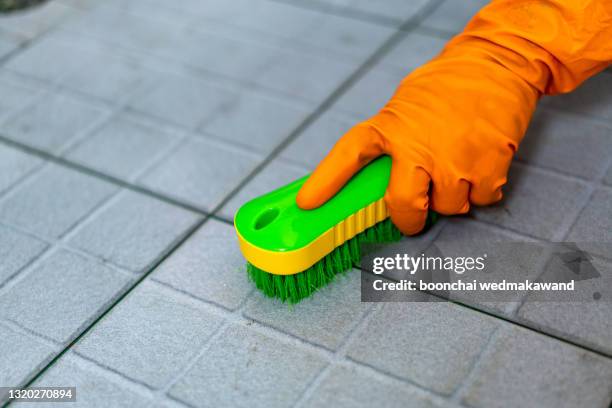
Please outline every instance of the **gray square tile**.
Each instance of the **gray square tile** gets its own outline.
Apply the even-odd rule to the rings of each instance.
[[[310,170],[313,170],[340,138],[359,121],[350,116],[332,111],[327,111],[318,118],[315,122],[310,125],[291,143],[281,152],[281,157],[285,158],[301,165]]]
[[[538,296],[529,295],[518,313],[519,318],[547,333],[555,333],[560,336],[607,354],[612,354],[612,325],[610,321],[612,314],[612,263],[596,259],[589,261],[601,276],[595,278],[575,281],[575,290],[566,296],[545,294],[547,298],[559,299],[559,301],[538,301]],[[555,281],[560,271],[566,270],[567,266],[561,263],[558,257],[554,257],[549,264],[543,278],[545,282]],[[598,300],[594,299],[599,296]]]
[[[612,364],[610,360],[551,338],[514,326],[507,326],[493,345],[490,353],[483,360],[464,396],[463,403],[473,407],[516,407],[533,406],[558,408],[584,406],[606,406],[609,402],[612,391]]]
[[[338,100],[334,105],[334,110],[343,112],[354,115],[359,120],[355,120],[355,125],[358,121],[365,120],[379,112],[393,95],[400,84],[401,80],[409,73],[408,70],[404,71],[383,69],[379,66],[377,66],[349,88]]]
[[[167,46],[155,50],[155,56],[178,62],[201,71],[240,81],[248,82],[262,72],[269,63],[270,59],[279,52],[279,47],[262,40],[260,33],[241,30],[236,28],[231,29],[227,24],[211,27],[207,24],[203,26],[199,23],[194,29],[183,31],[175,34]]]
[[[403,21],[415,15],[429,0],[422,0],[406,2],[402,0],[381,1],[361,0],[351,0],[347,2],[349,9],[361,11],[385,17],[399,19]]]
[[[301,104],[286,98],[276,98],[259,93],[249,92],[242,93],[239,99],[233,103],[225,106],[212,117],[203,124],[202,131],[229,142],[244,146],[251,150],[267,154],[288,137],[295,128],[315,109],[313,105]]]
[[[183,127],[194,129],[206,120],[213,117],[222,107],[230,106],[237,96],[234,92],[195,78],[186,76],[182,77],[167,75],[158,85],[149,91],[138,95],[130,102],[130,107],[137,111],[145,113]]]
[[[447,32],[451,35],[461,31],[471,18],[483,7],[490,2],[487,0],[466,0],[462,1],[452,0],[446,0],[429,16],[422,22],[422,25]]]
[[[214,302],[230,309],[237,308],[254,287],[247,279],[245,261],[240,252],[233,226],[210,219],[185,243],[179,248],[153,273],[152,278],[202,299]]]
[[[140,181],[144,186],[201,208],[205,211],[210,211],[222,201],[256,166],[260,162],[261,157],[253,153],[202,138],[192,139],[188,140],[147,174],[142,177]]]
[[[97,130],[70,150],[65,156],[69,159],[99,171],[124,180],[131,180],[136,176],[171,146],[172,142],[178,138],[154,126],[129,115],[120,115],[113,118],[101,128]]]
[[[67,384],[76,387],[76,401],[70,405],[76,407],[105,408],[110,406],[120,408],[143,408],[152,406],[152,401],[130,390],[122,384],[118,384],[110,381],[103,376],[86,369],[75,362],[76,358],[64,356],[37,380],[33,386],[38,387],[49,387]],[[56,407],[58,403],[48,402],[33,402],[20,405],[35,408],[51,408]]]
[[[76,345],[76,352],[103,365],[121,373],[128,377],[156,388],[161,388],[181,372],[184,367],[195,357],[208,338],[220,323],[220,319],[206,312],[198,306],[195,301],[173,295],[169,289],[161,291],[158,286],[147,283],[143,283],[133,292]]]
[[[346,408],[368,408],[376,406],[391,408],[404,408],[408,406],[414,408],[432,408],[436,406],[430,399],[417,392],[415,387],[407,385],[401,386],[389,380],[385,381],[365,374],[352,368],[335,366],[314,391],[311,397],[304,405],[310,408],[323,407]]]
[[[339,87],[341,83],[349,77],[360,64],[354,61],[333,59],[286,48],[281,51],[271,60],[270,64],[264,72],[253,80],[258,84],[288,95],[316,103],[320,103]]]
[[[603,182],[608,185],[611,186],[612,186],[612,165],[611,165],[607,172],[607,173],[604,177],[604,178]]]
[[[172,396],[193,406],[202,407],[214,405],[216,407],[252,407],[291,406],[325,364],[318,356],[251,330],[244,326],[230,326],[223,335],[215,339],[204,354],[188,372],[169,390]]]
[[[6,121],[0,128],[5,136],[17,142],[51,153],[58,153],[76,138],[89,130],[105,114],[104,110],[79,100],[60,92],[47,94]]]
[[[502,202],[489,207],[482,207],[471,210],[476,218],[491,222],[507,228],[545,239],[560,239],[557,235],[562,228],[564,223],[571,222],[578,212],[581,198],[586,192],[586,185],[572,180],[545,173],[530,167],[513,165],[508,176],[508,184],[504,188],[504,198]]]
[[[39,92],[40,94],[41,87],[33,84],[29,81],[16,74],[13,74],[9,71],[0,71],[0,93],[2,94],[2,98],[0,98],[0,122],[15,112],[20,109],[36,97]]]
[[[92,8],[89,12],[81,13],[76,17],[65,22],[62,27],[67,31],[73,32],[77,35],[95,38],[115,48],[132,50],[145,55],[153,53],[155,49],[167,46],[174,33],[186,25],[185,16],[177,15],[172,18],[163,18],[163,14],[159,13],[153,18],[141,15],[137,15],[128,10],[123,10],[119,7],[111,7],[107,4]]]
[[[380,25],[332,14],[323,13],[303,7],[275,2],[243,2],[226,4],[220,0],[203,6],[197,3],[189,8],[184,1],[182,7],[191,13],[195,9],[201,9],[203,17],[212,19],[207,25],[195,24],[195,29],[217,34],[228,38],[258,42],[258,43],[302,50],[333,56],[349,57],[361,61],[379,47],[392,33],[392,29]],[[408,9],[412,6],[403,5]]]
[[[138,193],[125,191],[93,218],[86,223],[69,241],[71,245],[136,272],[142,272],[164,254],[199,218],[197,214],[188,211]]]
[[[20,41],[15,37],[2,33],[0,33],[0,59],[6,57],[6,56],[20,47]]]
[[[391,28],[339,15],[323,14],[318,11],[307,11],[313,16],[312,21],[307,30],[299,33],[291,39],[291,43],[298,47],[303,43],[310,45],[310,47],[327,51],[327,55],[343,58],[347,57],[353,59],[357,63],[362,62],[379,48],[394,32]],[[402,6],[396,9],[396,13],[405,11],[410,14],[410,9],[418,7],[419,3],[428,0],[419,0],[411,2],[402,2]],[[378,2],[381,9],[389,2]],[[363,1],[360,6],[366,6],[367,1]]]
[[[23,183],[7,197],[0,201],[0,219],[21,227],[41,236],[55,238],[62,235],[82,219],[115,191],[116,187],[109,183],[54,164],[49,164],[34,176]]]
[[[35,238],[16,231],[7,227],[0,225],[0,258],[2,261],[0,264],[0,287],[9,279],[17,273],[39,255],[47,248],[47,244]]]
[[[16,387],[22,385],[35,375],[52,357],[57,350],[50,346],[42,343],[26,335],[14,332],[4,326],[0,325],[0,383],[3,386],[9,386]],[[5,402],[8,396],[0,392],[0,403]]]
[[[51,83],[60,79],[73,72],[78,67],[81,62],[80,58],[75,58],[75,55],[87,54],[84,50],[76,45],[73,41],[69,41],[65,36],[61,35],[60,36],[51,34],[42,38],[20,52],[8,60],[4,66],[9,70]]]
[[[539,111],[530,125],[529,129],[518,150],[517,157],[527,162],[552,169],[560,172],[590,179],[597,179],[605,169],[612,154],[612,126],[605,126],[596,122],[567,116],[560,113],[554,113]]]
[[[440,53],[445,45],[447,40],[415,32],[412,32],[407,35],[393,48],[383,58],[377,66],[408,75],[410,71],[424,64],[432,59]],[[400,86],[398,81],[397,86]]]
[[[28,274],[0,298],[0,315],[43,335],[65,344],[71,340],[100,314],[120,294],[129,280],[122,274],[78,255],[62,250],[49,257],[39,266]]]
[[[497,326],[496,322],[489,317],[451,303],[427,303],[387,303],[371,317],[368,324],[360,330],[349,347],[348,357],[410,381],[443,394],[451,394],[466,377]]]
[[[610,251],[612,244],[612,219],[610,215],[612,212],[612,191],[605,189],[599,189],[594,193],[586,207],[581,212],[571,229],[567,237],[568,241],[578,243],[584,249],[593,253],[612,258]]]
[[[591,116],[612,122],[612,95],[608,90],[612,88],[612,76],[602,73],[591,78],[574,91],[570,93],[544,99],[543,104],[563,110],[567,110],[581,114]]]
[[[233,221],[235,214],[241,206],[252,199],[272,191],[298,179],[306,175],[308,171],[300,166],[289,163],[281,159],[276,159],[271,162],[260,172],[243,187],[239,191],[228,203],[223,206],[219,213],[223,217],[229,221]]]
[[[449,218],[446,225],[426,253],[428,256],[484,258],[484,270],[467,270],[460,274],[448,271],[448,281],[453,282],[459,281],[468,282],[475,280],[480,283],[493,282],[499,283],[505,280],[509,282],[523,282],[527,280],[533,281],[543,270],[547,257],[546,247],[535,242],[516,238],[464,218]],[[526,294],[522,291],[501,291],[484,293],[480,292],[476,293],[469,291],[453,291],[450,295],[451,299],[465,303],[505,314],[509,317],[518,306],[520,301]],[[440,279],[444,271],[435,270]]]
[[[361,285],[361,278],[359,270],[349,270],[345,276],[341,275],[333,282],[310,298],[303,300],[298,304],[290,308],[257,292],[254,296],[249,299],[245,312],[248,317],[303,339],[323,346],[330,349],[337,349],[348,335],[361,319],[370,305],[361,301],[360,291]]]
[[[86,52],[79,52],[81,59],[78,64],[78,68],[73,71],[60,82],[62,86],[112,103],[117,103],[138,91],[144,89],[152,83],[156,75],[148,69],[151,63],[146,57],[130,57],[122,54],[115,49],[94,44]]]
[[[22,152],[8,146],[0,145],[0,193],[1,193],[23,177],[31,172],[40,165],[41,165],[43,161],[37,157]]]

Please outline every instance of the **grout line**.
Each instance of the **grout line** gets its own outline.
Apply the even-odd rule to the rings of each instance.
[[[150,403],[156,402],[154,393],[148,385],[144,385],[140,382],[134,381],[131,379],[114,370],[106,368],[106,367],[84,356],[73,351],[71,351],[66,358],[68,362],[73,364],[83,370],[99,376],[123,389],[149,400]],[[162,397],[162,402],[165,404],[169,402],[176,406],[183,407],[187,406],[172,400],[166,399]]]
[[[300,0],[272,0],[272,1],[302,9],[319,12],[327,14],[361,21],[382,26],[389,28],[396,29],[402,24],[402,20],[399,18],[388,17],[370,12],[327,4],[321,1],[317,0],[304,1]]]
[[[145,382],[132,377],[125,374],[112,367],[107,365],[92,358],[82,353],[77,350],[70,350],[69,352],[71,356],[75,356],[81,359],[106,371],[116,375],[128,382],[135,384],[143,389],[145,389],[152,393],[156,390],[150,385]]]
[[[337,349],[331,356],[331,358],[327,365],[317,374],[295,403],[293,408],[303,408],[308,401],[316,391],[325,378],[337,363],[345,358],[348,348],[361,329],[367,325],[373,315],[380,307],[377,305],[369,305],[359,320],[351,329],[342,341]]]
[[[490,334],[486,343],[470,368],[468,375],[461,382],[454,391],[450,398],[450,400],[458,404],[462,404],[462,400],[470,386],[477,377],[481,367],[491,354],[493,351],[493,347],[501,336],[504,330],[501,324]]]
[[[449,40],[458,33],[455,33],[448,31],[438,29],[424,25],[420,25],[413,30],[417,33],[427,35],[433,37],[435,37],[440,39]]]
[[[0,327],[3,326],[18,334],[24,335],[39,343],[47,346],[56,350],[62,347],[63,345],[61,342],[36,332],[18,322],[12,320],[7,318],[0,318]]]
[[[127,182],[114,176],[100,172],[83,165],[49,153],[37,148],[31,147],[7,138],[0,134],[0,143],[4,144],[29,154],[43,159],[49,162],[71,169],[116,185],[122,188],[146,195],[169,204],[207,217],[209,213],[195,206],[186,203],[165,195],[156,192],[140,185]]]

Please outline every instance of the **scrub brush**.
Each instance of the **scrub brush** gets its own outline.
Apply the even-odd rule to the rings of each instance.
[[[265,295],[293,303],[297,303],[331,282],[337,274],[347,271],[361,260],[361,245],[399,241],[401,233],[391,222],[383,198],[389,179],[391,167],[391,157],[382,156],[369,164],[361,170],[332,198],[320,207],[312,210],[301,210],[296,203],[296,196],[308,175],[276,190],[247,202],[236,213],[234,222],[241,250],[247,261],[248,276]],[[430,211],[427,224],[434,223],[437,215]]]

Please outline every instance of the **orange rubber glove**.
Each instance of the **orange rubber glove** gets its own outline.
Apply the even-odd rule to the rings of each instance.
[[[316,208],[328,200],[362,167],[379,155],[386,154],[392,156],[392,172],[385,199],[392,221],[405,234],[418,233],[424,225],[428,207],[442,214],[466,213],[472,205],[486,205],[500,200],[512,157],[523,137],[540,96],[571,91],[587,78],[602,70],[612,62],[612,0],[498,0],[488,5],[475,16],[463,32],[449,42],[440,55],[405,78],[392,98],[377,115],[357,125],[341,138],[303,186],[297,197],[297,204],[304,209]]]

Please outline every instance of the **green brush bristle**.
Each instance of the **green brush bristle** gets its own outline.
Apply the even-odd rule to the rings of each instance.
[[[401,237],[401,232],[387,219],[365,230],[335,249],[318,262],[303,272],[291,275],[275,275],[262,270],[247,262],[248,276],[263,293],[270,297],[275,297],[293,304],[311,295],[319,289],[332,282],[337,274],[346,272],[361,261],[361,244],[369,244],[393,242],[398,241]]]

